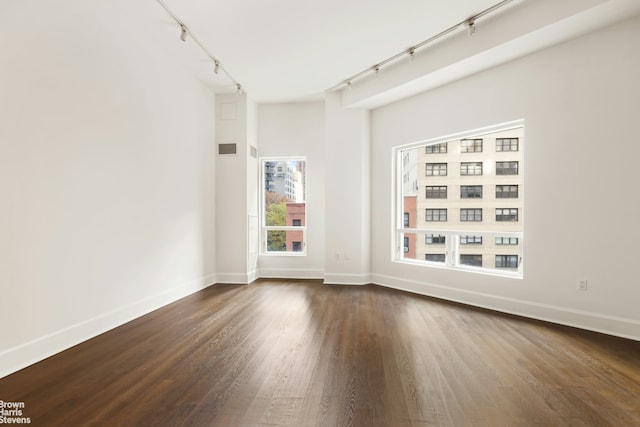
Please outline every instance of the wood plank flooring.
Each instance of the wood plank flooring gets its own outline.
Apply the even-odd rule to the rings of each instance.
[[[375,286],[326,286],[317,281],[287,281],[261,280],[249,286],[215,285],[0,380],[0,399],[6,402],[24,402],[23,414],[36,426],[543,426],[640,426],[640,342],[631,341],[501,314]]]

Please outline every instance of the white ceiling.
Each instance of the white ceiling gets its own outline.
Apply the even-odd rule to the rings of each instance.
[[[164,0],[164,2],[214,56],[218,58],[230,75],[241,84],[251,98],[258,102],[285,102],[320,98],[325,90],[341,81],[470,17],[495,4],[498,0],[218,0]],[[211,65],[203,54],[190,65],[202,79],[215,90],[233,90],[230,81],[219,76],[213,76]],[[184,45],[194,42],[179,43],[179,29],[156,1],[152,1],[164,14],[163,31],[175,32],[175,41],[168,49],[187,49]]]

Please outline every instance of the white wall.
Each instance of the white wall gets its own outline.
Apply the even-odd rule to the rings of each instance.
[[[214,216],[214,99],[212,93],[164,55],[161,46],[111,12],[108,2],[41,2],[25,1],[4,5],[0,20],[0,188],[2,203],[0,211],[0,325],[0,377],[201,288],[215,281]]]
[[[640,150],[637,134],[640,66],[640,19],[636,18],[388,106],[372,111],[372,260],[373,278],[376,283],[634,338],[640,340],[640,289],[635,269],[638,254],[635,242],[640,239],[640,205],[636,199],[637,167]],[[524,279],[520,280],[395,263],[391,261],[391,147],[416,141],[509,121],[525,119]],[[576,278],[589,279],[589,289],[586,293],[576,290]]]
[[[290,156],[306,156],[307,163],[307,256],[261,256],[258,264],[260,277],[323,278],[325,264],[325,179],[326,175],[325,168],[326,163],[324,145],[325,132],[324,123],[324,104],[318,102],[312,103],[264,104],[258,106],[258,137],[259,153],[261,157]],[[331,173],[340,173],[331,169]]]
[[[370,282],[370,116],[369,110],[342,108],[340,93],[327,93],[325,104],[326,135],[325,142],[325,154],[331,172],[326,176],[326,266],[323,281],[328,284],[366,284]]]

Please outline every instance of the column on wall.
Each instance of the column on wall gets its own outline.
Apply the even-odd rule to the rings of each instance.
[[[368,284],[370,279],[370,111],[362,109],[346,109],[342,107],[342,94],[338,92],[326,94],[325,103],[325,155],[327,171],[333,171],[327,174],[325,184],[326,259],[324,281],[328,284]]]
[[[244,94],[216,94],[216,250],[217,282],[245,284],[255,279],[255,268],[253,243],[252,220],[257,218],[257,160],[250,147],[255,147],[255,109]]]

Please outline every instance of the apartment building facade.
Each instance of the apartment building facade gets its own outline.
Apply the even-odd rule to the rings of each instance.
[[[438,263],[450,262],[459,265],[514,271],[521,265],[521,237],[523,218],[523,127],[414,148],[417,155],[417,172],[418,189],[416,194],[415,257],[404,257]],[[453,243],[447,239],[457,239]]]

